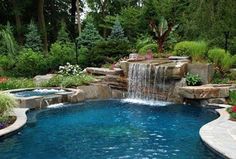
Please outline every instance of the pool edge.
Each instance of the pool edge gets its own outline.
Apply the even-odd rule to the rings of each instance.
[[[228,112],[225,109],[231,105],[225,105],[225,108],[218,109],[216,110],[219,114],[220,116],[216,119],[206,124],[201,127],[199,132],[201,139],[203,142],[208,148],[216,153],[222,157],[228,159],[236,159],[236,149],[236,138],[232,136],[231,132],[233,128],[236,129],[236,122],[230,121]]]
[[[27,117],[26,112],[30,109],[28,108],[14,108],[12,113],[15,117],[16,115],[16,121],[11,125],[5,128],[0,130],[0,138],[1,138],[10,134],[18,130],[23,127],[26,123],[27,121]]]

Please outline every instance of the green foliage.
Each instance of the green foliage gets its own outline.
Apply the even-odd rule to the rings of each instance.
[[[123,29],[117,16],[116,19],[116,20],[113,26],[111,34],[108,38],[110,40],[122,40],[127,41],[127,38],[125,37]]]
[[[180,42],[175,45],[174,50],[174,54],[180,56],[191,56],[194,61],[201,61],[205,59],[206,57],[207,48],[207,44],[205,42],[201,41],[197,42],[198,41],[182,41],[184,42]]]
[[[46,63],[45,59],[41,53],[35,52],[31,49],[23,49],[19,54],[19,55],[17,58],[15,69],[17,75],[27,77],[31,77],[36,75],[45,73],[47,70]]]
[[[215,48],[208,51],[208,56],[211,61],[218,67],[219,67],[220,70],[223,71],[227,72],[236,62],[236,58],[235,58],[236,56],[231,56],[229,52],[225,52],[225,50],[223,49],[217,48]]]
[[[36,86],[33,81],[32,79],[22,78],[11,78],[6,81],[7,82],[0,83],[0,90],[18,89],[21,88],[29,88],[36,87]]]
[[[88,67],[86,66],[91,66],[90,63],[90,58],[92,57],[88,56],[92,54],[89,54],[89,50],[85,47],[82,46],[79,50],[79,58],[78,56],[79,65],[83,68]]]
[[[148,35],[141,35],[143,36],[139,37],[136,43],[136,48],[138,51],[145,46],[149,44],[153,44],[156,42],[152,39],[153,38]]]
[[[0,54],[9,55],[14,55],[16,52],[17,48],[17,44],[14,38],[10,24],[8,23],[5,29],[1,30],[0,31]]]
[[[199,75],[191,74],[192,73],[187,73],[186,78],[186,82],[188,86],[197,86],[201,84],[201,79]]]
[[[227,108],[227,110],[230,115],[230,119],[235,120],[236,120],[236,106],[234,105],[231,107]],[[236,99],[236,94],[235,97]]]
[[[103,39],[99,34],[98,32],[91,21],[88,21],[87,24],[86,24],[84,29],[81,34],[77,39],[78,40],[78,44],[81,46],[83,46],[89,49],[90,49],[95,46],[96,42]]]
[[[17,104],[17,103],[13,96],[9,94],[4,93],[0,93],[0,121],[1,123],[4,122],[4,121],[6,118],[7,117],[11,114],[10,113],[12,110]]]
[[[51,71],[52,70],[57,70],[59,67],[64,65],[68,62],[72,64],[74,64],[76,62],[75,53],[75,47],[73,43],[68,43],[70,42],[63,43],[57,42],[53,44],[52,43],[50,50],[50,54],[48,58]]]
[[[67,43],[65,42],[70,42],[69,35],[66,29],[66,25],[64,21],[61,21],[61,27],[59,31],[58,32],[57,41],[60,42]]]
[[[95,80],[94,79],[92,76],[91,76],[83,74],[79,74],[81,75],[71,76],[67,76],[59,75],[55,76],[42,86],[47,87],[61,87],[70,88],[74,88],[81,85],[87,85]]]
[[[42,49],[42,40],[40,39],[40,35],[38,31],[37,27],[33,21],[31,19],[31,21],[27,28],[28,29],[28,33],[24,36],[26,36],[26,40],[25,47],[28,48],[33,49],[31,50],[38,52],[36,51],[41,51]]]
[[[129,51],[128,51],[130,47],[128,42],[123,40],[109,40],[105,41],[99,41],[93,49],[92,51],[93,53],[91,60],[93,65],[96,66],[100,66],[108,62],[109,63],[113,63],[115,59],[116,60],[120,59],[120,58],[128,55],[129,53]]]
[[[13,56],[5,55],[0,55],[0,67],[5,71],[11,71],[9,70],[13,69],[15,62],[12,57]]]
[[[230,91],[229,100],[230,98],[230,103],[231,105],[235,105],[236,107],[236,91]]]
[[[152,50],[153,53],[157,53],[158,52],[157,49],[157,44],[148,44],[144,46],[139,50],[139,54],[141,54],[145,55],[146,54],[148,50]]]

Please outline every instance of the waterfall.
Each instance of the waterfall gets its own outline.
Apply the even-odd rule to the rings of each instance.
[[[146,104],[155,105],[157,104],[162,106],[163,102],[158,101],[158,92],[162,91],[166,91],[165,90],[166,72],[168,67],[166,66],[158,66],[152,67],[152,65],[150,64],[136,63],[132,63],[129,65],[128,82],[129,80],[128,91],[128,98],[124,101],[130,102]]]

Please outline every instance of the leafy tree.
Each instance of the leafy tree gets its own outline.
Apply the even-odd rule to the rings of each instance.
[[[57,40],[57,41],[65,43],[65,42],[69,42],[70,41],[69,36],[69,35],[66,29],[66,25],[64,21],[61,21],[61,27],[58,33]]]
[[[40,34],[38,32],[37,26],[35,24],[31,19],[30,25],[29,23],[28,28],[28,33],[26,35],[26,41],[25,46],[26,48],[30,48],[34,51],[41,51],[42,49],[42,42],[40,38]]]

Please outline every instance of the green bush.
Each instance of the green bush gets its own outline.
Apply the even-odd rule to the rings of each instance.
[[[9,79],[5,82],[0,83],[0,90],[18,89],[21,88],[29,88],[34,87],[36,86],[32,79],[22,78],[11,78]]]
[[[186,82],[188,86],[197,86],[201,84],[201,79],[199,75],[191,74],[192,73],[187,73],[186,78]]]
[[[15,65],[15,70],[17,75],[27,77],[31,77],[39,74],[43,74],[47,72],[46,62],[44,57],[41,53],[35,52],[31,49],[23,49],[20,53],[18,57],[17,58],[16,67]]]
[[[152,50],[153,53],[157,53],[158,52],[157,49],[157,44],[148,44],[144,46],[139,50],[139,54],[144,54],[142,55],[146,54],[149,49]]]
[[[207,48],[207,44],[203,41],[182,41],[184,42],[180,42],[175,45],[174,50],[174,54],[178,56],[191,56],[194,61],[201,61],[205,59],[206,57]]]
[[[154,44],[155,43],[153,39],[151,39],[153,38],[147,35],[144,35],[142,36],[137,40],[136,44],[136,48],[138,51],[145,46],[150,44]]]
[[[55,76],[47,82],[42,85],[45,87],[59,87],[72,88],[82,85],[86,85],[95,80],[94,79],[92,76],[91,76],[83,74],[79,75],[73,76],[67,76],[59,75]]]
[[[220,70],[224,71],[228,71],[236,62],[236,56],[231,56],[229,52],[225,52],[225,50],[223,49],[217,48],[215,48],[208,51],[208,56],[211,61],[218,67],[219,67]]]
[[[5,71],[13,70],[11,69],[14,67],[15,61],[12,59],[14,58],[8,55],[0,55],[0,67]]]
[[[59,67],[64,65],[68,62],[72,64],[74,64],[76,61],[75,52],[75,48],[74,44],[67,42],[65,43],[57,42],[51,45],[51,46],[49,58],[50,68],[52,70],[57,70]]]
[[[232,105],[236,105],[236,91],[231,91],[229,97],[231,106]]]
[[[4,93],[0,93],[0,123],[4,122],[10,114],[10,113],[12,110],[16,105],[17,104],[15,99],[14,98],[14,97],[9,94]]]

